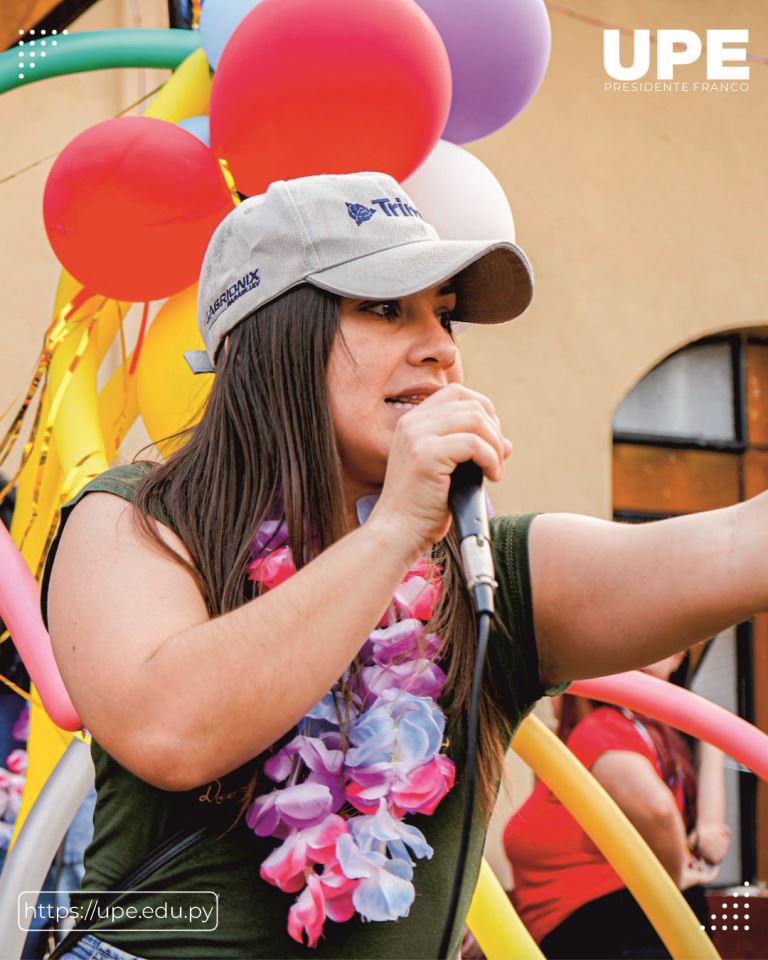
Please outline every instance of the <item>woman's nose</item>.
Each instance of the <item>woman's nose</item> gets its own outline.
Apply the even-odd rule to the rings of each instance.
[[[415,337],[411,352],[411,362],[415,364],[434,363],[446,368],[451,366],[455,363],[458,356],[458,349],[449,331],[444,325],[444,318],[435,315],[433,311],[429,316],[423,317],[418,325],[419,335]]]

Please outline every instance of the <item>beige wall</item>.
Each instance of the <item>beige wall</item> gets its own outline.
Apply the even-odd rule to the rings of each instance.
[[[612,411],[629,388],[658,360],[683,343],[718,330],[768,322],[768,174],[768,66],[752,63],[750,93],[604,93],[601,30],[552,11],[553,44],[551,64],[543,86],[527,110],[501,131],[472,147],[501,180],[516,216],[518,240],[531,257],[538,281],[534,304],[520,321],[498,330],[476,329],[465,334],[465,353],[472,384],[492,395],[516,448],[510,476],[493,498],[501,510],[566,510],[610,516],[610,446]],[[768,6],[747,0],[700,1],[581,0],[568,5],[619,26],[692,29],[749,27],[751,53],[768,54]],[[681,68],[679,79],[702,79],[701,69]]]
[[[752,64],[750,93],[604,93],[601,30],[552,10],[553,48],[550,70],[536,99],[516,121],[471,148],[498,175],[515,212],[519,241],[534,261],[538,284],[534,305],[522,320],[505,328],[471,330],[461,335],[470,383],[493,397],[516,449],[508,479],[493,494],[497,510],[567,510],[610,516],[611,413],[624,394],[655,362],[685,342],[722,329],[768,323],[767,238],[768,66]],[[0,410],[26,384],[50,313],[58,269],[45,237],[39,208],[50,159],[0,186],[0,256],[4,309],[0,363]],[[37,159],[54,154],[86,126],[112,116],[158,84],[163,72],[124,70],[62,78],[14,91],[0,98],[0,180]],[[768,7],[753,0],[634,0],[578,0],[579,12],[626,27],[750,28],[750,53],[768,54]],[[129,0],[101,0],[72,29],[136,26]],[[165,0],[141,0],[142,26],[167,25]],[[505,873],[496,840],[508,806],[496,816],[489,849],[500,872]],[[526,774],[517,766],[512,799],[518,804],[526,793]],[[129,456],[145,439],[139,428],[130,434],[123,452]],[[682,68],[677,79],[703,79],[699,67]]]

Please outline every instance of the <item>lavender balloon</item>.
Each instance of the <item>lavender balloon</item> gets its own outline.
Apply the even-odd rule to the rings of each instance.
[[[448,53],[452,71],[453,91],[451,110],[442,138],[460,144],[488,135],[506,124],[524,108],[538,89],[546,72],[551,46],[550,24],[543,0],[416,0],[437,27]]]

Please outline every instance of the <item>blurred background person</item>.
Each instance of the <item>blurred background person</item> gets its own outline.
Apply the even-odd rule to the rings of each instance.
[[[557,734],[603,786],[641,834],[679,888],[703,925],[709,923],[703,886],[713,881],[728,848],[730,832],[725,823],[725,792],[722,753],[706,743],[696,743],[694,751],[683,735],[658,721],[627,709],[565,694],[556,702]],[[528,799],[509,821],[504,834],[504,847],[514,875],[513,903],[547,958],[668,958],[667,950],[624,883],[568,811],[541,781]],[[682,652],[646,667],[643,671],[668,682],[687,654]]]

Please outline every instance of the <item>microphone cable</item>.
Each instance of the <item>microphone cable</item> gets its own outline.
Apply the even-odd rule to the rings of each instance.
[[[477,765],[477,750],[480,700],[491,622],[494,616],[494,592],[497,586],[494,576],[487,512],[482,484],[483,476],[481,470],[472,460],[458,465],[452,476],[449,503],[455,518],[459,535],[462,560],[468,588],[474,602],[476,617],[477,644],[468,715],[465,770],[466,782],[462,831],[448,911],[443,932],[438,960],[448,960],[451,936],[459,905],[468,850],[474,805]]]
[[[457,913],[462,887],[470,836],[476,782],[479,705],[492,615],[486,609],[477,613],[477,645],[470,701],[467,732],[466,757],[466,783],[462,831],[450,901],[441,943],[438,960],[448,960],[451,936]]]

